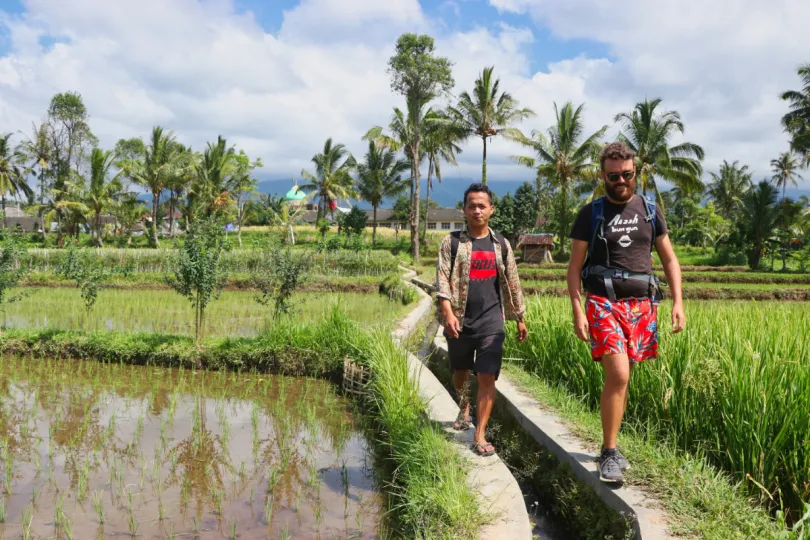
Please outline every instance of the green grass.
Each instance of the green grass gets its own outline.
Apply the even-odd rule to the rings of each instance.
[[[102,290],[88,318],[77,288],[43,288],[32,291],[25,289],[30,295],[15,303],[4,305],[3,323],[6,328],[50,328],[74,330],[108,330],[134,332],[151,332],[194,335],[194,318],[191,303],[171,290]],[[389,325],[407,310],[400,301],[392,301],[380,294],[334,293],[301,293],[294,297],[295,311],[291,316],[299,321],[321,321],[330,316],[333,306],[338,305],[347,316],[361,323]],[[273,325],[272,309],[256,303],[252,292],[226,291],[207,308],[204,335],[215,336],[253,336]]]
[[[673,534],[717,540],[759,538],[774,538],[780,530],[764,509],[752,507],[748,502],[746,490],[741,485],[730,483],[727,474],[686,452],[676,449],[664,439],[654,439],[630,425],[625,427],[621,435],[622,450],[632,459],[632,467],[625,475],[629,484],[640,486],[663,502],[670,519],[668,526]],[[504,374],[540,403],[541,407],[550,409],[561,416],[570,430],[588,442],[595,452],[601,443],[601,425],[599,415],[581,401],[563,389],[552,386],[539,377],[523,371],[521,362],[512,362],[504,366]]]
[[[675,336],[666,331],[661,332],[660,360],[643,364],[633,375],[627,423],[653,440],[668,440],[676,447],[693,452],[730,474],[737,481],[744,482],[747,491],[761,503],[774,508],[783,506],[794,520],[804,513],[802,502],[810,500],[810,444],[810,335],[807,331],[808,309],[804,303],[752,302],[689,302],[686,307],[688,322],[686,333]],[[531,338],[521,345],[508,336],[507,356],[527,359],[521,367],[580,397],[587,406],[597,410],[603,377],[601,367],[590,359],[588,346],[575,339],[568,299],[536,297],[529,301],[527,320]],[[660,313],[661,326],[668,329],[669,309],[665,302]]]

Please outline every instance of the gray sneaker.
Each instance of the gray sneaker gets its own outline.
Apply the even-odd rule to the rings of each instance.
[[[618,451],[611,454],[609,454],[603,451],[598,460],[599,477],[601,481],[609,483],[622,483],[624,480]]]
[[[615,455],[619,463],[620,468],[624,472],[630,469],[631,466],[627,458],[622,454],[620,449],[617,447]]]

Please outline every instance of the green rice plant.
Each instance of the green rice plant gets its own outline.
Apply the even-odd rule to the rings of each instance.
[[[29,540],[31,537],[31,527],[34,513],[32,503],[23,509],[21,513],[21,528],[22,536],[23,540]]]
[[[0,497],[0,523],[5,523],[6,519],[5,497]]]
[[[94,509],[97,515],[100,524],[103,524],[105,521],[105,512],[103,504],[103,491],[99,492],[94,492],[92,500]]]
[[[139,526],[139,524],[132,513],[130,512],[128,519],[128,531],[131,537],[136,537]]]
[[[760,303],[687,301],[688,328],[683,334],[673,335],[668,331],[669,303],[660,308],[660,359],[644,363],[633,370],[626,421],[629,428],[702,455],[711,463],[730,472],[737,481],[744,482],[758,501],[772,507],[783,507],[790,520],[800,518],[804,502],[810,502],[810,484],[807,480],[810,469],[810,404],[810,342],[805,304],[769,302]],[[535,296],[529,303],[527,317],[531,337],[521,345],[509,337],[505,356],[519,359],[519,367],[582,398],[592,409],[598,409],[603,377],[601,367],[591,360],[588,346],[575,339],[568,300]]]
[[[264,516],[266,524],[270,525],[272,521],[273,509],[273,499],[272,495],[268,495],[265,502],[264,511]]]
[[[237,536],[237,533],[238,521],[236,517],[232,517],[229,522],[230,536],[230,540],[236,540]]]

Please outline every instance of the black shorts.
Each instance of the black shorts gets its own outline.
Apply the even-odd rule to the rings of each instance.
[[[496,381],[501,369],[505,334],[495,334],[486,336],[474,337],[447,338],[449,359],[452,370],[472,370],[476,375],[480,373],[495,375]]]

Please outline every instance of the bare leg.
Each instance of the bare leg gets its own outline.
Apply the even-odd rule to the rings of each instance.
[[[495,400],[495,375],[480,373],[477,376],[478,384],[477,407],[477,419],[475,429],[474,441],[482,444],[486,444],[485,438],[486,428]]]
[[[617,354],[602,356],[602,364],[605,371],[606,377],[601,398],[601,415],[603,431],[603,446],[607,449],[616,448],[619,429],[625,412],[630,371],[630,364],[627,354]]]
[[[453,372],[453,383],[458,396],[459,396],[459,407],[463,412],[462,419],[465,420],[470,416],[470,393],[469,370],[457,370]]]

